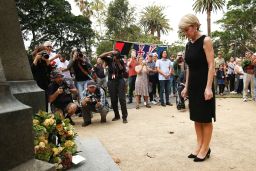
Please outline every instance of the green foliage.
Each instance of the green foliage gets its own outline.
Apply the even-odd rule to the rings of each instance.
[[[256,0],[229,0],[227,6],[227,11],[222,19],[216,23],[222,24],[223,31],[215,32],[214,31],[213,35],[218,41],[220,45],[219,49],[220,48],[224,49],[227,54],[227,58],[231,56],[244,56],[244,51],[248,50],[255,51],[256,49],[256,17],[255,19],[256,11]]]
[[[71,7],[69,3],[65,0],[29,0],[31,1],[16,0],[16,4],[20,21],[21,28],[24,40],[29,40],[32,35],[30,47],[28,48],[31,52],[37,45],[42,43],[47,40],[54,42],[55,47],[59,48],[63,53],[68,54],[73,46],[84,47],[89,54],[92,41],[94,34],[93,30],[91,28],[91,21],[87,18],[83,16],[74,16],[71,12]]]
[[[165,34],[172,29],[171,28],[168,20],[166,17],[163,12],[164,11],[164,7],[155,5],[150,6],[146,7],[142,13],[141,18],[141,23],[142,25],[145,29],[146,33],[150,32],[151,35],[154,35],[155,32],[157,32],[158,39],[160,40],[161,33]]]
[[[168,54],[173,55],[175,55],[175,58],[178,52],[182,52],[186,50],[185,49],[184,43],[180,42],[176,42],[174,43],[173,43],[169,46],[167,52],[168,50]]]
[[[111,41],[105,41],[107,40],[100,42],[98,46],[97,47],[96,52],[97,56],[98,56],[103,53],[109,51],[113,50],[113,43],[115,42]]]
[[[108,36],[113,37],[121,37],[121,36],[125,30],[126,31],[134,22],[135,20],[133,13],[134,13],[134,8],[129,7],[129,2],[126,0],[115,0],[110,2],[107,12],[107,15],[105,23],[107,28],[108,28],[107,33]]]
[[[224,5],[225,5],[225,1],[223,0],[196,0],[194,4],[193,5],[193,9],[194,11],[203,13],[209,11],[213,11],[222,10]]]

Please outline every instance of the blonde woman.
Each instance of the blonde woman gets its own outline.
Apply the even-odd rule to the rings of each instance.
[[[182,92],[183,97],[189,96],[189,101],[190,119],[194,122],[197,139],[197,143],[196,147],[192,153],[187,158],[193,158],[195,162],[201,162],[210,157],[211,150],[209,146],[211,140],[213,127],[212,123],[212,119],[216,120],[215,113],[215,99],[213,87],[213,79],[215,70],[214,61],[214,53],[211,39],[207,36],[203,35],[199,32],[200,24],[198,18],[192,14],[188,14],[183,16],[179,24],[179,28],[183,33],[189,40],[186,46],[185,56],[185,60],[188,65],[188,68],[186,72],[186,82],[184,90]]]
[[[148,71],[147,65],[142,56],[138,58],[138,64],[135,68],[137,75],[135,83],[135,87],[136,103],[136,109],[139,109],[139,102],[141,98],[141,96],[143,96],[145,101],[146,101],[146,106],[147,108],[151,108],[151,107],[148,102],[149,93],[148,88],[148,75],[149,69]]]

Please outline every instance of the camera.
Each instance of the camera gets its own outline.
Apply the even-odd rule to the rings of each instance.
[[[46,51],[42,51],[38,54],[41,55],[43,58],[48,59],[49,59],[49,55]]]
[[[71,94],[71,93],[68,87],[66,86],[68,85],[61,85],[63,86],[58,87],[64,90],[62,91],[66,94]]]
[[[86,97],[90,98],[90,102],[93,103],[97,104],[95,103],[97,103],[97,99],[95,95],[90,95]]]

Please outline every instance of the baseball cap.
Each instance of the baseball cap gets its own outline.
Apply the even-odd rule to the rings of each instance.
[[[96,87],[96,83],[94,81],[90,80],[89,82],[88,80],[87,87]]]
[[[51,79],[54,79],[59,77],[63,77],[62,73],[58,70],[53,70],[50,75]]]

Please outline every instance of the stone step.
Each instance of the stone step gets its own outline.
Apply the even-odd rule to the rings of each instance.
[[[117,165],[113,160],[104,147],[100,141],[96,138],[92,138],[82,139],[81,137],[77,137],[76,142],[78,147],[78,151],[83,151],[77,154],[82,156],[87,160],[85,161],[80,163],[68,170],[70,171],[120,171],[119,167]]]

